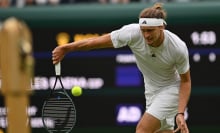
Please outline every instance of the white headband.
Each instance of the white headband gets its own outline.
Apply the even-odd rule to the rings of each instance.
[[[166,23],[164,19],[150,18],[140,18],[139,21],[139,25],[142,26],[161,26],[165,24],[166,26]]]

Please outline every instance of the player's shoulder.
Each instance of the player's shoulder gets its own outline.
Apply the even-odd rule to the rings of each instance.
[[[134,31],[140,31],[140,27],[139,24],[135,23],[131,23],[131,24],[124,25],[122,28]]]
[[[179,55],[184,56],[188,53],[188,49],[186,43],[177,35],[170,31],[166,30],[165,31],[165,36],[167,37],[169,44],[168,46],[169,48],[170,53],[173,53],[174,54],[173,57],[179,57]]]
[[[186,43],[176,34],[168,30],[164,30],[165,36],[167,36],[168,40],[169,38],[170,43],[177,47],[186,47]]]
[[[135,41],[136,40],[140,39],[141,35],[140,25],[136,23],[130,23],[132,24],[125,25],[122,27],[122,31],[123,31],[127,34],[129,34],[131,39]]]
[[[164,30],[165,34],[169,36],[168,37],[174,40],[178,41],[182,41],[182,39],[176,34],[168,30]]]
[[[114,31],[113,30],[113,34],[114,32],[118,32],[122,33],[129,34],[132,36],[133,35],[137,35],[135,34],[139,35],[140,33],[140,28],[139,24],[134,23],[130,23],[132,24],[123,25],[121,28]]]

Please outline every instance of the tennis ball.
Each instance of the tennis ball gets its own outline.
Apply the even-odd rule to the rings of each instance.
[[[80,96],[82,93],[82,88],[78,86],[74,86],[71,90],[72,95],[75,96]]]

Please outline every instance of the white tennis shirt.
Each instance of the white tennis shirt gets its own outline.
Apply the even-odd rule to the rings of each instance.
[[[188,56],[188,50],[186,45],[178,36],[167,30],[164,30],[165,40],[164,38],[163,44],[158,47],[152,47],[147,44],[146,43],[140,28],[139,24],[130,24],[126,25],[119,29],[111,32],[111,39],[115,48],[119,48],[128,45],[131,50],[135,56],[137,65],[143,76],[145,85],[145,90],[152,92],[168,86],[179,85],[180,81],[180,77],[179,74],[182,74],[188,71],[190,66]],[[153,53],[156,57],[151,57]]]

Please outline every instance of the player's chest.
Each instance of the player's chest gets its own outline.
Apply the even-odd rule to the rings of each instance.
[[[156,49],[150,49],[146,47],[144,48],[140,48],[134,49],[132,50],[135,56],[137,61],[140,63],[153,67],[165,69],[169,69],[173,67],[175,63],[175,56],[173,56],[174,54],[170,50],[166,48]]]

